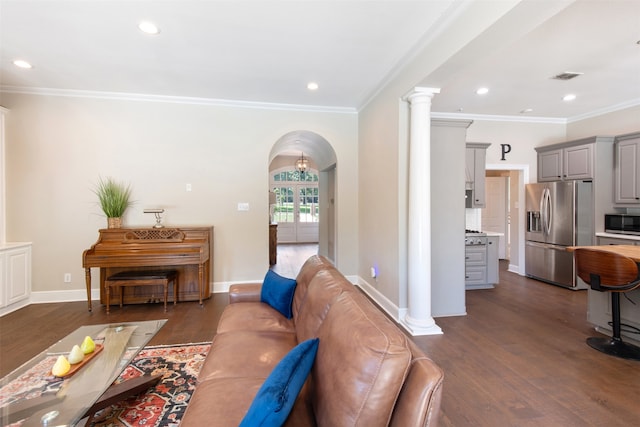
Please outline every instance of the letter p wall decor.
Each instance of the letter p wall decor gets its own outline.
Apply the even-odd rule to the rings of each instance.
[[[509,144],[501,144],[501,160],[504,161],[506,160],[506,154],[510,152],[511,150],[511,145]]]

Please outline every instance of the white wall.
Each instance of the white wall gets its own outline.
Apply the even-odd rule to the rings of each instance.
[[[640,106],[634,107],[580,120],[573,121],[567,125],[567,140],[572,140],[595,136],[614,136],[640,131]]]
[[[214,282],[223,286],[232,282],[261,280],[268,266],[268,157],[273,144],[283,135],[294,130],[310,130],[324,137],[332,145],[343,168],[337,175],[337,263],[345,274],[355,274],[357,262],[357,202],[353,196],[357,190],[357,171],[347,166],[357,163],[357,123],[355,114],[326,112],[285,111],[178,103],[15,94],[3,94],[3,105],[10,110],[6,117],[7,193],[7,240],[33,242],[33,292],[67,291],[84,289],[84,274],[81,264],[82,252],[96,241],[99,228],[107,227],[91,188],[99,176],[110,176],[132,184],[134,203],[123,219],[126,226],[151,226],[154,222],[153,216],[142,212],[145,207],[165,207],[164,221],[166,225],[214,225]],[[237,210],[237,202],[248,202],[251,210],[242,213]],[[66,272],[72,273],[72,284],[61,283]],[[186,183],[192,184],[192,192],[185,192]],[[94,271],[94,287],[99,283]]]

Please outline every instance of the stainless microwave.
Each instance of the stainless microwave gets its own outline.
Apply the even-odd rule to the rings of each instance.
[[[605,232],[623,234],[629,234],[640,235],[640,215],[614,214],[605,214]]]

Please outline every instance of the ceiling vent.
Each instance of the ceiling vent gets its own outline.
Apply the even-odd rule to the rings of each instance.
[[[584,73],[567,71],[560,74],[558,74],[551,78],[561,80],[569,80],[579,76],[583,74]]]

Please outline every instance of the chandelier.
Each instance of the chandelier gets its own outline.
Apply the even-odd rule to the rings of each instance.
[[[300,158],[296,160],[295,166],[296,170],[302,174],[303,174],[308,171],[309,165],[308,158],[307,160],[304,156],[302,152]]]

